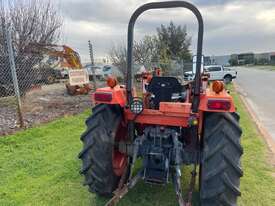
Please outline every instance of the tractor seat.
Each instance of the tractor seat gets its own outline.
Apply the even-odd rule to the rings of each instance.
[[[162,102],[171,102],[172,100],[172,95],[174,94],[178,94],[183,98],[185,99],[185,97],[182,97],[182,95],[185,91],[185,87],[182,86],[179,82],[177,78],[173,77],[168,77],[156,76],[152,78],[147,88],[147,91],[153,94],[154,97],[153,98],[154,108],[157,109],[159,108],[159,103]]]

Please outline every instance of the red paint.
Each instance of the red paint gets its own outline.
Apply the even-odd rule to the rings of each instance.
[[[222,92],[218,93],[215,92],[210,89],[207,89],[205,93],[201,94],[200,99],[199,111],[216,112],[235,112],[235,108],[233,100],[233,99],[224,89]],[[223,104],[219,104],[218,102],[224,102]],[[209,102],[211,103],[209,106]],[[215,102],[215,106],[214,104]],[[209,107],[210,105],[210,109]]]
[[[124,109],[124,113],[126,121],[127,120],[131,120],[135,119],[135,122],[143,124],[160,125],[187,127],[188,127],[188,122],[191,112],[191,104],[187,103],[179,103],[161,102],[160,105],[160,110],[146,109],[144,109],[142,113],[137,116],[134,114],[128,109]]]
[[[122,176],[126,168],[127,164],[127,155],[122,153],[118,151],[118,148],[114,147],[112,159],[113,170],[114,172],[117,176]],[[120,141],[128,139],[127,138],[127,128],[123,121],[119,124],[117,130],[115,138],[115,142],[119,143],[118,142]]]
[[[126,91],[124,86],[117,85],[113,88],[109,87],[99,88],[92,94],[92,102],[93,100],[96,104],[100,103],[113,104],[118,104],[122,107],[124,107],[126,103]],[[109,99],[107,98],[106,100],[102,99],[96,99],[97,94],[101,95],[105,93],[106,94],[111,94],[112,98],[109,102]]]

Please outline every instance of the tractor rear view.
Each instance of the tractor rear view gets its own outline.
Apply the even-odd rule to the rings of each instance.
[[[240,141],[242,131],[239,125],[239,117],[236,111],[233,100],[224,87],[223,82],[217,81],[208,86],[208,76],[201,72],[201,65],[203,34],[203,19],[198,9],[191,4],[183,1],[171,1],[148,3],[138,8],[131,17],[128,27],[127,80],[126,85],[118,85],[114,78],[108,78],[107,87],[97,89],[92,98],[96,105],[91,116],[86,120],[87,129],[82,135],[83,149],[78,156],[82,161],[82,167],[81,172],[85,178],[84,184],[88,186],[90,192],[105,196],[113,196],[107,205],[115,205],[140,179],[149,184],[165,185],[171,181],[174,186],[177,200],[180,206],[191,205],[192,195],[196,182],[196,177],[199,176],[200,206],[237,206],[237,199],[240,194],[240,178],[243,173],[241,167],[240,160],[243,150]],[[133,31],[136,20],[143,12],[152,9],[173,8],[182,7],[191,10],[198,20],[198,33],[196,71],[196,75],[193,81],[182,84],[174,77],[168,77],[156,75],[150,76],[143,81],[144,91],[142,97],[136,96],[132,81],[132,76]],[[192,165],[191,177],[187,194],[183,196],[181,186],[181,167],[188,165]],[[142,166],[133,173],[133,167],[138,158],[142,160]]]

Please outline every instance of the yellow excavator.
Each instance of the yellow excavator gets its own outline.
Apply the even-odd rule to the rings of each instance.
[[[88,94],[91,89],[91,84],[89,84],[89,80],[88,76],[82,66],[79,54],[71,48],[65,45],[47,44],[35,43],[31,43],[28,49],[28,53],[44,55],[45,54],[51,57],[57,57],[59,62],[60,67],[64,68],[68,68],[69,74],[69,82],[66,83],[66,87],[69,94],[71,95]]]

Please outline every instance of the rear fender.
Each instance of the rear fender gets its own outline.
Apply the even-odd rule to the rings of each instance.
[[[230,96],[226,90],[221,91],[220,93],[216,93],[210,89],[208,89],[204,92],[206,93],[201,94],[200,99],[199,111],[206,112],[231,112],[231,113],[236,111],[233,99],[231,95]],[[213,101],[217,100],[215,101],[221,101],[228,102],[228,105],[231,105],[227,108],[229,109],[213,109],[209,108],[209,102]]]
[[[118,104],[122,107],[124,107],[125,106],[127,101],[126,98],[126,91],[125,87],[121,85],[118,85],[113,88],[109,87],[99,88],[92,94],[91,98],[94,103],[95,101],[95,104],[103,103],[104,104]],[[99,97],[101,94],[110,96],[110,98],[106,100],[100,99]]]

